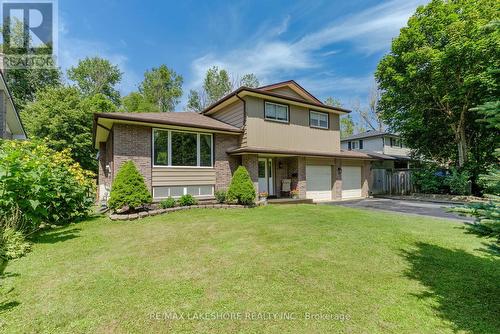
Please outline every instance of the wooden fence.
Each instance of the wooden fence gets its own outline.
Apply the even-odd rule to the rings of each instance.
[[[374,195],[380,194],[399,195],[405,195],[414,192],[413,186],[411,180],[411,171],[406,169],[402,170],[378,169],[372,169],[372,185],[371,190]]]

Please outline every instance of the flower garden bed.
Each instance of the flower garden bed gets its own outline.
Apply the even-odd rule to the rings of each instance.
[[[156,216],[154,215],[164,214],[172,212],[192,209],[199,208],[205,208],[228,209],[250,208],[254,206],[248,206],[232,204],[198,204],[200,205],[186,206],[181,206],[169,208],[161,209],[162,208],[152,210],[135,213],[131,213],[117,214],[119,213],[110,214],[109,216],[111,220],[133,220],[150,216]]]

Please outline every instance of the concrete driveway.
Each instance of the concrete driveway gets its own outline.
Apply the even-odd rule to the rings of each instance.
[[[447,204],[418,201],[402,200],[375,198],[366,199],[347,201],[322,203],[325,205],[337,205],[356,208],[367,209],[371,209],[396,212],[409,214],[413,214],[440,218],[451,219],[462,222],[467,221],[473,221],[473,219],[469,217],[462,217],[455,213],[445,211],[453,205]]]

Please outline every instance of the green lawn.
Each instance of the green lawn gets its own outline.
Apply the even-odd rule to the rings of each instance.
[[[329,206],[299,205],[224,210],[198,209],[126,222],[113,222],[105,218],[99,218],[50,232],[40,237],[27,257],[11,262],[6,271],[2,290],[12,289],[1,303],[0,323],[4,332],[66,332],[120,332],[289,333],[318,333],[335,332],[358,333],[500,333],[500,261],[481,252],[481,240],[465,232],[457,222]],[[206,317],[234,317],[230,320],[190,319],[202,315]],[[306,319],[306,313],[313,314],[332,319]],[[278,319],[265,319],[270,313],[275,313]],[[176,315],[185,319],[166,319]]]

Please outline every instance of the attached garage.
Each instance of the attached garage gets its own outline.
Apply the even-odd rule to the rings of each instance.
[[[342,199],[358,198],[362,197],[362,184],[361,179],[362,179],[361,175],[362,169],[360,166],[342,166]]]
[[[315,200],[316,201],[328,200],[332,200],[332,166],[328,165],[307,165],[306,168],[306,198]]]

